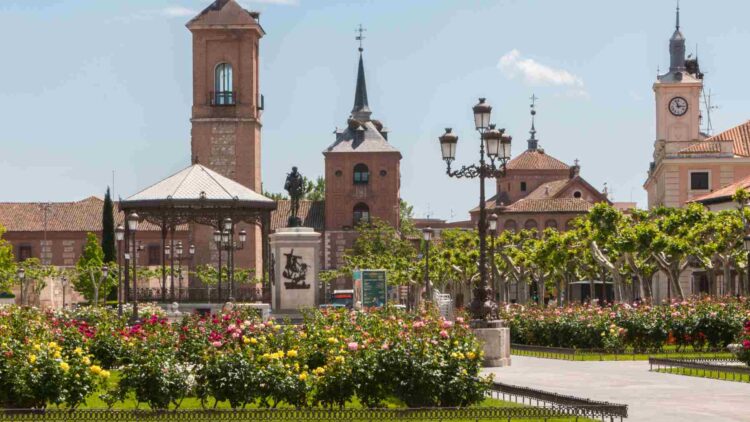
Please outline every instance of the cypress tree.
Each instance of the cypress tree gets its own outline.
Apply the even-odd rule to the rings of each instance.
[[[104,262],[107,263],[116,261],[115,237],[114,214],[114,209],[109,187],[108,187],[105,195],[102,216],[102,234],[101,243],[104,254]]]

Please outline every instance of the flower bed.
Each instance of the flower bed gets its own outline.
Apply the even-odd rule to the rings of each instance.
[[[371,313],[314,311],[307,314],[303,325],[297,326],[263,322],[251,311],[239,311],[207,317],[187,316],[174,324],[154,314],[132,327],[114,313],[100,309],[86,309],[62,313],[42,312],[32,309],[11,307],[0,311],[0,406],[7,408],[43,408],[53,403],[75,409],[98,390],[100,399],[110,406],[133,398],[153,409],[178,408],[186,397],[197,397],[206,408],[223,401],[235,409],[248,406],[341,407],[354,399],[368,407],[381,407],[385,401],[395,399],[410,407],[462,407],[483,401],[490,381],[478,379],[481,362],[481,347],[461,318],[456,324],[428,313],[416,316],[392,310]],[[115,368],[118,372],[117,377],[108,376]]]
[[[501,318],[506,320],[510,326],[512,343],[528,345],[581,349],[592,349],[616,353],[621,353],[627,350],[637,353],[653,353],[661,351],[668,345],[674,345],[678,351],[689,346],[695,351],[725,349],[743,330],[743,323],[750,315],[750,303],[745,299],[728,299],[720,300],[702,298],[655,306],[622,304],[605,307],[576,305],[560,308],[542,308],[513,305],[501,310]]]

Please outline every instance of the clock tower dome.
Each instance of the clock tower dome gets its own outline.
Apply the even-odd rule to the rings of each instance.
[[[700,132],[700,97],[703,86],[703,75],[699,72],[697,59],[685,59],[685,38],[680,30],[679,15],[679,5],[676,12],[676,25],[675,30],[669,41],[670,61],[669,71],[665,74],[658,76],[653,88],[655,95],[656,119],[656,136],[655,161],[658,154],[662,152],[668,154],[676,152],[704,138]]]

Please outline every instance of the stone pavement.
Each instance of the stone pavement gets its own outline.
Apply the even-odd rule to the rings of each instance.
[[[750,421],[750,384],[651,372],[647,361],[605,362],[578,362],[517,356],[513,355],[511,367],[489,368],[484,372],[494,374],[496,380],[509,384],[535,388],[547,391],[628,405],[629,421],[709,421],[713,422],[728,421]]]

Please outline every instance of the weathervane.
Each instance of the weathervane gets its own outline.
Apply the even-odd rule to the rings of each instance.
[[[362,25],[363,24],[359,24],[359,27],[354,31],[359,34],[355,38],[359,43],[359,51],[362,52],[363,50],[363,41],[366,37],[362,34],[367,31],[366,30]]]

